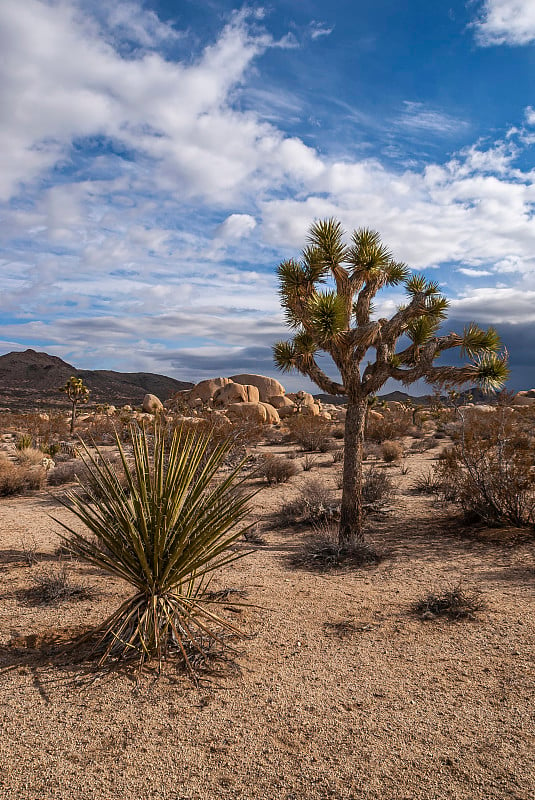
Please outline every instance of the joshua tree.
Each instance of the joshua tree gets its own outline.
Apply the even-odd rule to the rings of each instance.
[[[362,456],[368,398],[374,395],[390,377],[408,386],[421,378],[433,385],[458,386],[468,382],[476,383],[488,390],[500,388],[508,377],[507,354],[500,351],[500,340],[494,328],[484,330],[472,322],[461,334],[439,335],[439,329],[446,316],[449,301],[440,294],[438,285],[419,274],[412,273],[406,265],[395,260],[378,233],[367,229],[354,230],[349,246],[345,241],[345,231],[336,219],[315,222],[311,227],[301,261],[287,260],[279,265],[280,294],[288,325],[296,331],[293,339],[274,345],[274,360],[282,371],[297,371],[307,376],[325,392],[348,397],[344,441],[344,466],[339,541],[341,547],[356,544],[363,536],[362,475]],[[404,284],[408,297],[407,302],[390,318],[374,319],[372,301],[383,287]],[[434,365],[437,358],[452,348],[458,348],[469,362],[462,366]],[[317,354],[322,351],[330,355],[340,374],[341,381],[334,380],[318,365]],[[369,353],[374,354],[374,360],[363,362]]]
[[[76,416],[76,408],[78,404],[83,404],[88,402],[90,391],[88,387],[84,385],[82,378],[71,376],[66,382],[64,386],[59,388],[59,391],[65,393],[71,401],[72,407],[70,430],[71,435],[74,431],[74,428]]]

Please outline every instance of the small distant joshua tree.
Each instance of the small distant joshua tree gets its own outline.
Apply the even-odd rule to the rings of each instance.
[[[59,388],[59,391],[66,394],[71,402],[72,406],[70,429],[71,435],[74,431],[76,415],[76,408],[78,404],[84,404],[88,402],[90,390],[83,382],[83,379],[72,376],[66,381],[64,386]]]
[[[307,376],[325,392],[348,397],[344,437],[344,464],[339,541],[340,547],[350,547],[363,542],[362,466],[365,425],[369,398],[376,394],[390,377],[408,386],[421,378],[431,384],[452,387],[472,382],[488,391],[501,388],[508,376],[507,357],[494,328],[484,330],[472,322],[459,334],[437,335],[448,308],[448,300],[440,294],[439,286],[421,275],[412,273],[406,265],[395,260],[377,232],[362,228],[353,232],[351,244],[346,244],[344,229],[336,219],[315,222],[311,227],[301,261],[287,260],[278,266],[281,300],[288,326],[296,331],[293,339],[274,345],[274,359],[280,369],[287,372],[295,370]],[[409,300],[389,319],[373,319],[373,300],[381,288],[401,284],[405,286]],[[435,365],[435,360],[444,353],[457,347],[469,362],[459,367]],[[331,357],[341,376],[340,382],[330,378],[319,366],[316,356],[323,351]],[[374,360],[363,363],[370,351],[375,354]]]

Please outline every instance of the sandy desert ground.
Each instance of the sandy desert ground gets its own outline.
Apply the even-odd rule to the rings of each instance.
[[[399,487],[388,512],[369,518],[369,535],[387,555],[378,566],[320,573],[292,566],[292,558],[310,535],[310,528],[278,525],[280,506],[297,494],[303,482],[316,477],[334,487],[341,468],[328,454],[318,456],[312,471],[298,473],[289,483],[263,489],[253,501],[263,544],[217,576],[217,588],[243,590],[247,601],[261,608],[238,608],[229,594],[228,614],[251,635],[239,645],[239,654],[196,687],[171,665],[157,678],[115,673],[93,680],[76,665],[45,662],[42,641],[100,620],[115,607],[128,588],[74,561],[67,566],[74,578],[99,591],[93,598],[35,607],[22,593],[32,585],[32,574],[56,564],[57,527],[48,514],[69,517],[54,497],[61,488],[0,500],[0,730],[0,797],[21,800],[289,800],[339,798],[386,800],[531,800],[535,793],[535,598],[534,540],[499,542],[493,530],[469,536],[450,512],[430,497],[410,493],[411,482],[437,457],[437,448],[407,457],[407,475],[397,466],[385,466]],[[461,579],[468,588],[480,590],[485,607],[473,620],[421,620],[411,613],[411,605],[431,591],[453,586]],[[261,444],[258,452],[286,452],[290,447]],[[33,547],[39,563],[28,567],[24,555]]]

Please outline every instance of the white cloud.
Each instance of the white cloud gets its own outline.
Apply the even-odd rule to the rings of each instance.
[[[483,324],[517,324],[535,322],[535,290],[508,287],[504,288],[490,288],[471,289],[469,295],[462,296],[452,302],[450,316],[454,316],[464,319],[474,319]]]
[[[253,216],[246,214],[232,214],[223,221],[216,231],[216,237],[222,240],[236,240],[248,235],[254,230],[257,224]]]
[[[535,124],[535,110],[532,106],[528,106],[525,110],[525,119],[526,123],[530,126],[534,126]]]
[[[179,187],[183,197],[197,196],[213,202],[229,201],[243,191],[256,192],[266,184],[268,175],[293,175],[293,162],[285,152],[283,134],[251,114],[233,111],[228,94],[241,83],[254,57],[270,46],[284,46],[265,35],[253,35],[248,31],[246,11],[235,15],[216,41],[191,64],[166,61],[158,53],[141,51],[136,57],[122,57],[93,18],[88,18],[73,3],[6,0],[0,5],[1,80],[3,85],[0,196],[7,198],[68,156],[73,139],[102,135],[155,161],[155,181],[162,189]],[[129,17],[139,39],[143,28],[152,43],[164,36],[152,13],[137,9],[137,13]],[[121,28],[125,7],[119,5],[108,17]],[[302,158],[296,161],[296,180],[301,180]],[[296,143],[292,149],[308,150],[302,143]]]
[[[312,21],[309,26],[310,37],[314,40],[322,37],[329,36],[333,31],[335,26],[329,26],[324,23],[316,21]]]
[[[421,131],[428,134],[431,133],[447,136],[457,133],[460,129],[469,127],[464,120],[459,120],[439,110],[428,108],[420,102],[404,101],[404,108],[401,114],[395,122],[398,127],[405,128],[413,132]]]
[[[535,3],[531,0],[484,0],[477,20],[473,24],[476,34],[476,40],[481,46],[502,45],[525,45],[535,40]]]
[[[476,269],[464,268],[460,268],[456,271],[468,277],[478,278],[492,275],[491,271],[481,269],[481,270]]]

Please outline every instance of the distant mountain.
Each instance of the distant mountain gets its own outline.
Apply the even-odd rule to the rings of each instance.
[[[436,396],[432,394],[418,396],[414,396],[402,391],[397,390],[386,394],[378,395],[379,400],[383,400],[389,402],[404,402],[409,401],[415,405],[430,405],[436,400]],[[489,403],[489,396],[484,393],[481,389],[474,387],[471,389],[461,392],[457,401],[460,404],[464,402],[482,403],[483,404]],[[331,404],[345,404],[348,400],[344,397],[325,394],[316,394],[314,397],[324,403]],[[441,399],[446,402],[448,400],[447,396],[442,396]]]
[[[23,352],[12,352],[0,357],[0,406],[8,408],[27,408],[45,405],[65,405],[66,398],[57,390],[73,375],[82,378],[91,391],[90,403],[108,403],[118,405],[128,404],[139,405],[146,393],[155,394],[163,401],[175,392],[193,387],[193,383],[180,381],[162,375],[142,372],[136,373],[125,373],[108,370],[80,370],[58,357],[29,349]]]

